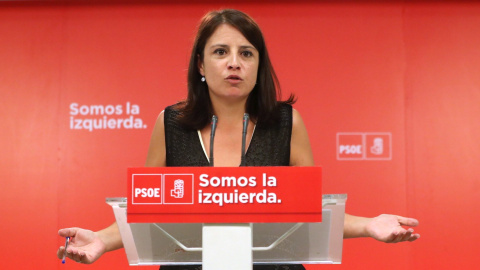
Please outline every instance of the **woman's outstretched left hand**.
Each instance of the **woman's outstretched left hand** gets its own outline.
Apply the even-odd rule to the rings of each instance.
[[[379,241],[387,243],[394,243],[406,241],[416,241],[420,236],[420,234],[415,234],[413,228],[405,228],[401,226],[414,227],[420,223],[416,219],[399,216],[395,215],[383,214],[376,217],[370,219],[365,228],[367,235]]]

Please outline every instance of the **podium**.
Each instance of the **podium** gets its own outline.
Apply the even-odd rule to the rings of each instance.
[[[312,168],[314,178],[319,178],[320,169],[312,167],[245,167],[241,169],[211,168],[139,168],[129,169],[128,180],[129,198],[108,198],[107,203],[112,206],[128,259],[130,265],[185,265],[202,264],[205,270],[224,269],[235,264],[235,269],[251,269],[253,264],[340,264],[342,259],[343,229],[346,194],[335,194],[318,196],[317,190],[304,191],[300,197],[297,191],[322,187],[320,179],[310,181],[306,180],[301,182],[304,187],[297,188],[284,184],[291,182],[291,175],[301,179],[312,175]],[[224,192],[211,194],[226,194],[223,201],[217,198],[216,203],[205,204],[204,196],[214,190]],[[183,195],[188,199],[172,205],[173,199],[166,197],[180,195],[179,183],[180,175],[187,175],[183,182]],[[224,190],[217,179],[239,180]],[[234,206],[235,199],[227,200],[229,194],[238,197],[236,203],[244,203],[238,207]],[[243,191],[250,195],[250,199],[242,201]],[[191,194],[185,189],[190,187],[189,179],[193,179]],[[269,186],[264,175],[270,175],[271,181]],[[267,203],[266,195],[270,198],[276,195],[276,201],[272,199]],[[247,175],[244,180],[236,172]],[[258,183],[263,176],[263,185]],[[313,193],[317,197],[309,200]],[[219,175],[229,175],[225,179]],[[282,193],[281,186],[287,191]],[[152,183],[159,188],[151,187]],[[190,203],[190,195],[194,203]]]

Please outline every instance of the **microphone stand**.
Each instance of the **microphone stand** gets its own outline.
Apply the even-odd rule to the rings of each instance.
[[[244,113],[243,122],[242,141],[242,149],[241,158],[241,162],[240,166],[246,166],[245,156],[246,154],[246,138],[248,125],[249,119],[249,115],[248,113]]]
[[[215,132],[217,124],[218,119],[217,116],[213,115],[212,118],[211,126],[210,143],[210,153],[209,164],[212,168],[214,166],[213,149]]]

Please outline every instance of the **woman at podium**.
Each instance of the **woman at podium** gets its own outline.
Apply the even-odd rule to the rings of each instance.
[[[188,71],[188,95],[186,100],[166,108],[158,117],[151,138],[146,164],[150,167],[175,166],[218,166],[222,167],[247,166],[313,166],[314,162],[307,131],[299,113],[290,106],[294,103],[293,95],[284,101],[279,101],[280,91],[278,81],[270,61],[263,36],[258,26],[252,18],[238,10],[222,10],[208,13],[202,20],[193,46]],[[411,229],[405,229],[401,226],[416,226],[418,222],[414,219],[384,214],[374,218],[365,218],[346,215],[344,238],[371,237],[384,242],[414,241],[420,236]],[[73,239],[65,254],[68,258],[81,263],[92,263],[105,253],[123,246],[116,222],[115,223],[106,229],[96,232],[78,228],[60,229],[59,235],[65,237],[69,236]],[[281,267],[277,266],[255,266],[254,269],[305,269],[300,265],[286,265]],[[160,269],[200,269],[200,266],[168,266]],[[60,259],[64,253],[64,247],[60,247],[56,253]]]

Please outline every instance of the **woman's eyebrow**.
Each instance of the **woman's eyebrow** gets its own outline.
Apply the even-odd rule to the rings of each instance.
[[[216,47],[220,47],[225,48],[230,47],[228,45],[224,44],[214,44],[209,47],[211,48]]]
[[[242,49],[250,49],[257,50],[254,46],[248,45],[244,45],[239,47]]]

